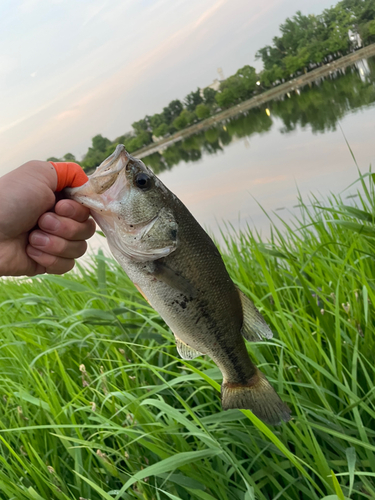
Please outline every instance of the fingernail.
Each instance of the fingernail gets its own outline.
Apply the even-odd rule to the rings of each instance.
[[[43,252],[31,246],[29,246],[27,250],[28,255],[32,257],[37,257],[41,256]]]
[[[39,224],[43,229],[51,231],[55,231],[59,228],[60,224],[59,220],[54,216],[52,215],[47,214],[42,218],[40,223]]]
[[[62,211],[64,216],[67,217],[71,217],[74,215],[75,211],[74,207],[69,203],[67,202],[63,204],[63,206],[64,210]],[[61,207],[60,210],[61,212]]]
[[[31,234],[30,238],[30,242],[32,245],[39,246],[45,246],[50,242],[50,238],[46,235],[45,234],[36,232],[36,233]]]

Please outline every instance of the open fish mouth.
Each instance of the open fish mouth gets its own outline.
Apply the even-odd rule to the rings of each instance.
[[[126,151],[124,146],[120,144],[116,147],[115,151],[98,166],[93,174],[88,177],[88,181],[82,186],[75,188],[67,188],[64,192],[67,197],[76,201],[93,210],[102,210],[106,198],[105,194],[116,182],[121,173],[125,170],[131,158]],[[122,175],[122,189],[127,182],[125,175]]]
[[[113,153],[99,165],[93,174],[88,179],[95,183],[97,194],[100,194],[108,189],[115,181],[118,175],[128,164],[130,158],[123,145],[118,145]]]

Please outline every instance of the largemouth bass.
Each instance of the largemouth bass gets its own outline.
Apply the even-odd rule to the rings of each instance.
[[[180,200],[139,160],[126,153],[124,146],[119,145],[113,154],[102,163],[83,186],[68,190],[68,196],[89,208],[92,215],[106,236],[112,253],[143,296],[160,314],[174,334],[178,353],[184,359],[192,359],[206,353],[221,370],[223,377],[221,397],[223,409],[239,408],[252,410],[254,414],[268,424],[277,424],[290,419],[290,410],[281,400],[264,375],[249,358],[244,339],[254,341],[272,337],[272,332],[252,302],[235,286],[228,273],[219,252],[211,239]]]

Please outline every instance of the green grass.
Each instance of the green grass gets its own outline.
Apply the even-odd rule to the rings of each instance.
[[[226,231],[222,249],[231,277],[254,301],[276,333],[271,341],[248,345],[251,355],[293,411],[293,421],[278,427],[267,427],[248,411],[221,411],[219,395],[221,375],[215,366],[206,356],[187,363],[177,357],[171,333],[155,311],[146,304],[117,264],[99,254],[90,266],[62,277],[50,276],[21,280],[2,280],[0,294],[0,499],[126,499],[279,500],[364,499],[375,498],[375,355],[374,351],[375,293],[375,191],[371,173],[360,178],[360,194],[351,208],[334,195],[323,204],[301,205],[301,216],[280,232],[274,226],[268,243],[247,231],[229,237]]]

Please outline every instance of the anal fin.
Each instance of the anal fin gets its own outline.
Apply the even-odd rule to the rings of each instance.
[[[199,356],[203,355],[204,354],[192,348],[185,343],[175,335],[176,345],[177,350],[182,359],[189,360],[191,360]]]
[[[242,336],[247,340],[253,342],[263,340],[263,338],[270,339],[273,337],[273,334],[266,322],[251,300],[241,291],[238,288],[238,291],[242,305],[243,313],[243,323],[241,331]]]

